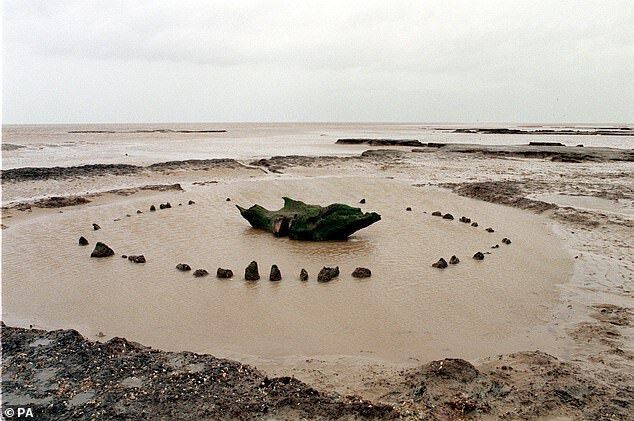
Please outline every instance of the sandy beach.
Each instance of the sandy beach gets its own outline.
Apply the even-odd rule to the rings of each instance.
[[[634,48],[632,1],[558,2],[543,0],[505,2],[389,1],[146,1],[7,0],[2,3],[2,100],[0,148],[0,419],[77,420],[459,420],[634,421]]]
[[[592,134],[592,127],[575,127],[591,134],[490,134],[419,125],[291,125],[282,128],[218,125],[161,127],[162,133],[146,133],[147,127],[3,127],[2,218],[2,321],[10,327],[11,347],[3,343],[4,401],[31,402],[38,408],[85,393],[72,410],[86,412],[105,402],[104,389],[67,377],[68,390],[49,399],[46,385],[59,384],[66,370],[43,358],[28,374],[18,352],[37,353],[49,346],[64,354],[76,346],[100,347],[123,339],[159,350],[170,359],[189,351],[256,367],[268,378],[293,378],[323,393],[329,404],[299,399],[299,413],[276,401],[265,410],[252,408],[240,416],[309,417],[472,417],[628,419],[634,394],[631,315],[633,270],[634,160],[630,137]],[[306,242],[280,238],[249,226],[234,205],[281,208],[283,195],[318,205],[341,203],[381,214],[381,221],[352,235],[347,241]],[[418,139],[421,147],[336,144],[338,138]],[[101,260],[88,257],[97,240],[111,246],[116,255]],[[342,274],[332,282],[317,283],[317,274],[323,266],[339,266]],[[245,266],[257,260],[262,278],[259,282],[244,281]],[[198,279],[175,268],[180,262],[211,273]],[[63,346],[56,329],[73,329],[82,334]],[[455,254],[461,262],[440,270],[430,265]],[[362,280],[350,276],[355,267],[370,267],[373,276]],[[282,282],[270,282],[267,277],[273,263],[281,269]],[[218,267],[233,269],[233,279],[216,279]],[[147,263],[135,264],[119,256],[143,254]],[[40,370],[59,370],[44,380],[34,381]],[[36,395],[19,387],[21,378],[34,386]],[[309,272],[308,282],[298,280],[302,267]],[[363,404],[384,409],[363,413]],[[566,146],[532,145],[528,142],[560,143]],[[346,395],[367,403],[354,406]],[[77,245],[80,235],[88,240],[89,246]],[[198,415],[213,418],[218,414],[211,410]],[[143,353],[139,345],[131,345],[130,352]],[[483,252],[484,260],[472,259],[476,252]],[[453,219],[431,215],[437,210]],[[235,390],[246,387],[236,379]],[[86,156],[96,156],[85,167]]]

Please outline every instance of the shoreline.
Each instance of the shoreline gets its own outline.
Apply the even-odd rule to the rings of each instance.
[[[568,148],[590,156],[582,162],[558,162],[539,147],[530,147],[530,156],[522,155],[528,147],[488,148],[482,153],[480,144],[469,147],[440,147],[427,153],[388,149],[367,151],[357,157],[275,157],[250,162],[248,169],[241,163],[230,168],[173,162],[165,168],[152,172],[151,182],[159,184],[167,180],[179,182],[187,193],[204,192],[207,187],[221,188],[232,183],[249,183],[259,180],[282,180],[298,178],[298,183],[330,176],[337,170],[344,178],[360,171],[370,171],[377,179],[393,177],[416,188],[439,188],[439,195],[448,189],[462,196],[521,209],[542,215],[565,241],[574,263],[574,272],[569,281],[557,288],[559,297],[546,324],[556,340],[566,344],[556,360],[539,353],[523,352],[506,355],[500,359],[506,367],[524,366],[522,372],[502,368],[499,363],[494,368],[508,377],[500,376],[483,368],[499,357],[482,358],[472,361],[479,372],[487,373],[473,382],[443,384],[437,394],[439,401],[430,401],[431,393],[415,395],[413,383],[403,383],[403,370],[411,375],[411,370],[368,361],[355,367],[350,361],[314,361],[301,365],[266,367],[266,371],[279,375],[292,375],[320,389],[360,395],[367,399],[393,405],[401,416],[412,418],[440,414],[424,412],[432,404],[455,416],[503,416],[502,409],[519,417],[565,416],[576,417],[612,416],[626,419],[628,404],[622,401],[632,400],[632,390],[626,386],[634,377],[631,325],[632,263],[628,250],[628,233],[634,225],[632,218],[623,213],[610,213],[597,209],[561,205],[532,198],[547,193],[574,194],[605,199],[627,208],[634,197],[631,179],[627,178],[632,152],[628,150],[611,151],[594,151],[590,148]],[[506,407],[488,394],[485,401],[478,401],[475,385],[487,384],[489,377],[505,382],[520,396],[540,395],[526,411]],[[98,177],[72,177],[67,188],[70,193],[86,192],[85,185],[105,185]],[[538,377],[549,367],[565,367],[562,384],[546,377],[541,384]],[[3,209],[3,222],[11,223],[6,214],[22,219],[31,217],[17,209]],[[122,176],[122,184],[141,186],[146,177]],[[425,378],[416,377],[417,386],[435,384],[427,369],[421,369]],[[608,394],[590,398],[591,390],[606,390],[611,375],[615,380]],[[2,185],[29,185],[34,182],[6,181]],[[37,215],[52,215],[55,209],[40,209]],[[456,402],[455,393],[464,393],[469,397]],[[94,206],[107,203],[110,197],[95,200]],[[534,381],[532,386],[521,383],[526,375]],[[148,190],[149,198],[163,193]],[[80,204],[67,209],[79,209],[86,205]],[[464,169],[476,172],[467,177]],[[465,364],[460,371],[472,371]],[[320,416],[317,412],[306,412],[311,416]],[[603,414],[598,406],[608,407]]]
[[[2,323],[2,334],[4,375],[11,379],[3,381],[5,407],[29,406],[40,419],[81,418],[86,416],[125,417],[169,417],[173,419],[184,419],[213,417],[247,419],[272,417],[289,420],[304,417],[316,419],[412,419],[474,417],[540,418],[545,417],[628,419],[630,402],[634,396],[628,378],[610,373],[591,371],[577,363],[565,362],[543,352],[530,351],[492,357],[474,365],[462,359],[446,358],[401,371],[374,386],[385,393],[375,400],[314,389],[292,376],[269,377],[257,369],[245,364],[195,353],[158,351],[121,338],[114,338],[104,343],[88,341],[74,330],[43,331],[7,327]],[[27,395],[21,390],[26,384],[29,391]]]

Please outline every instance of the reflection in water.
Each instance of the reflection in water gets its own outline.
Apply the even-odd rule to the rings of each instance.
[[[292,240],[287,237],[278,238],[273,236],[268,232],[250,227],[246,227],[243,232],[245,238],[257,239],[258,241],[271,243],[270,248],[280,247],[285,252],[298,255],[300,258],[311,256],[335,258],[349,256],[364,257],[370,255],[374,247],[370,238],[360,237],[363,234],[357,233],[346,240],[313,242]]]
[[[288,240],[289,244],[288,251],[301,256],[311,255],[316,256],[322,256],[334,258],[348,256],[365,257],[370,255],[374,247],[369,239],[357,239],[352,237],[347,241],[331,241],[316,243],[311,243]]]

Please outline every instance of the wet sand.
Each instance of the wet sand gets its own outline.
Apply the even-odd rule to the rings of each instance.
[[[157,171],[3,182],[3,204],[13,204],[51,195],[90,197],[90,203],[54,209],[26,205],[3,210],[3,321],[11,326],[76,329],[89,338],[104,341],[116,335],[166,350],[204,352],[249,363],[275,376],[292,375],[320,389],[361,396],[417,412],[431,404],[452,406],[453,386],[441,388],[448,398],[444,403],[413,397],[416,382],[400,387],[404,370],[447,356],[466,358],[482,370],[501,370],[495,355],[504,354],[505,364],[523,366],[522,373],[538,374],[549,364],[575,363],[564,372],[584,376],[564,379],[566,384],[536,397],[527,416],[599,414],[577,387],[613,379],[620,399],[630,400],[627,385],[633,379],[630,310],[632,301],[631,210],[634,187],[632,161],[553,162],[548,155],[527,157],[515,154],[465,153],[440,148],[424,153],[409,150],[385,150],[349,157],[290,157],[241,161],[238,166],[200,167],[174,165]],[[284,194],[319,205],[337,201],[354,205],[365,197],[364,210],[380,212],[384,219],[345,242],[321,244],[295,242],[250,229],[233,204],[279,207]],[[316,284],[316,273],[322,265],[340,265],[342,276],[329,284]],[[105,193],[113,189],[179,183],[184,191],[141,190],[132,194]],[[114,248],[117,256],[99,261],[88,257],[95,241],[104,241]],[[263,279],[253,285],[241,279],[245,265],[257,259]],[[180,261],[209,270],[210,276],[198,279],[174,270]],[[430,267],[440,257],[448,258],[458,254],[462,263],[443,271]],[[357,265],[372,268],[373,277],[356,281],[349,275]],[[279,266],[285,279],[275,285],[266,279],[271,263]],[[233,268],[236,278],[218,281],[213,274],[218,266]],[[132,264],[118,255],[143,253],[149,261],[142,265]],[[474,414],[504,414],[501,402],[496,407],[473,409]],[[432,211],[451,212],[456,219],[449,221],[430,216]],[[174,208],[150,213],[148,207],[170,201]],[[456,221],[463,214],[480,223],[478,229]],[[470,258],[477,250],[492,252],[480,263]],[[307,284],[297,280],[302,266],[312,274]],[[540,354],[508,354],[539,349],[555,356],[544,359]],[[509,375],[504,381],[517,387],[525,377]],[[91,246],[77,246],[78,236],[87,236]],[[557,410],[546,408],[555,395]],[[536,377],[531,388],[548,379]],[[503,237],[511,238],[511,245],[500,244]],[[103,228],[92,232],[93,221]],[[481,393],[464,386],[465,393]],[[483,231],[490,225],[496,233]]]
[[[370,401],[359,397],[334,393],[322,382],[318,390],[291,376],[270,377],[256,368],[233,361],[191,353],[173,353],[155,350],[121,338],[114,338],[104,343],[87,340],[74,330],[45,331],[2,326],[4,370],[3,379],[5,408],[16,409],[27,405],[37,419],[83,419],[88,416],[134,418],[157,417],[173,419],[316,419],[556,419],[631,419],[628,409],[633,394],[625,376],[604,371],[591,371],[576,362],[565,362],[540,351],[514,353],[489,359],[475,366],[464,360],[448,358],[427,363],[388,376],[369,365],[363,374],[372,393],[385,392]],[[629,320],[629,315],[621,314],[620,321]],[[327,374],[336,378],[338,372]]]
[[[632,133],[632,127],[575,125],[544,125],[528,127],[494,124],[485,126],[491,128],[517,128],[523,132],[528,130],[551,129],[561,134],[512,134],[453,133],[465,126],[450,124],[335,123],[203,123],[193,124],[166,123],[162,124],[95,124],[73,125],[6,125],[2,126],[3,148],[3,168],[74,166],[88,164],[107,164],[120,163],[136,165],[146,165],[166,161],[196,159],[229,158],[242,160],[292,154],[310,156],[351,156],[359,154],[367,148],[362,145],[335,145],[339,138],[371,138],[416,139],[423,143],[470,144],[508,146],[540,141],[561,143],[573,147],[579,144],[596,147],[632,149],[632,137],[621,134]],[[606,135],[579,135],[573,133],[598,131],[607,131]],[[211,130],[227,132],[203,133]],[[571,129],[573,134],[561,131]]]
[[[51,214],[12,225],[4,234],[4,246],[12,252],[4,258],[5,305],[3,318],[7,324],[30,324],[47,329],[73,326],[88,337],[103,332],[107,337],[120,336],[163,349],[203,352],[225,357],[298,358],[338,355],[366,357],[401,364],[433,359],[449,354],[469,359],[536,346],[550,350],[557,348],[543,328],[560,284],[566,281],[572,270],[571,260],[544,220],[530,214],[463,198],[433,188],[422,189],[394,180],[351,177],[324,177],[308,179],[287,179],[227,182],[202,186],[186,186],[184,192],[169,192],[141,198],[131,197]],[[344,241],[310,243],[277,238],[251,228],[240,216],[234,204],[279,207],[281,195],[325,205],[330,201],[354,204],[362,197],[368,199],[362,209],[380,212],[384,220]],[[214,274],[217,267],[231,268],[237,276],[231,280],[218,280],[213,276],[197,279],[174,268],[181,261]],[[75,245],[81,234],[92,244],[101,240],[113,248],[118,256],[101,260],[87,258],[92,248]],[[316,284],[316,274],[323,265],[340,265],[342,276],[329,284]],[[264,278],[255,284],[243,281],[243,270],[252,259],[258,261]],[[462,262],[443,271],[430,267],[439,257],[459,256]],[[373,276],[366,280],[355,280],[349,275],[357,265],[372,268]],[[278,264],[285,279],[278,284],[266,280],[271,264]],[[138,266],[118,257],[122,254],[144,254],[148,262]],[[456,215],[454,222],[430,215],[436,208]],[[174,208],[149,213],[150,205],[170,201]],[[460,215],[467,215],[481,224],[478,228],[457,221]],[[299,269],[306,268],[312,276],[309,282],[299,282]],[[476,251],[491,252],[482,262],[471,259]],[[503,236],[514,239],[508,247],[500,243]],[[91,222],[97,222],[103,229],[92,232]],[[495,227],[495,234],[484,231],[489,226]]]

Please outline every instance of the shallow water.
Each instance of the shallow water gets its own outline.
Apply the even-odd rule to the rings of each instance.
[[[606,199],[593,196],[573,195],[550,193],[531,195],[532,198],[561,206],[567,206],[585,210],[596,211],[600,211],[620,214],[625,215],[634,216],[634,201],[629,199],[615,200]]]
[[[634,148],[634,138],[621,136],[531,135],[513,135],[450,133],[452,128],[464,127],[466,125],[333,123],[199,123],[193,124],[24,125],[10,125],[2,127],[2,140],[4,144],[25,146],[17,149],[9,146],[3,150],[2,164],[4,169],[33,166],[44,167],[82,165],[92,163],[123,163],[143,165],[172,160],[221,158],[247,159],[269,157],[276,155],[354,155],[368,149],[367,145],[335,145],[336,139],[353,137],[418,139],[422,142],[463,143],[499,145],[527,144],[531,141],[558,142],[571,146],[578,145],[623,148]],[[227,133],[120,133],[122,132],[147,129],[227,130]],[[68,133],[76,130],[111,130],[119,133]],[[487,124],[482,127],[516,127],[512,124]],[[557,125],[530,128],[562,128]],[[578,129],[587,129],[587,126],[569,126]]]
[[[163,193],[153,198],[132,196],[116,202],[105,201],[16,221],[3,234],[3,319],[5,323],[50,328],[74,328],[94,339],[101,330],[107,338],[118,336],[165,349],[205,352],[227,357],[256,356],[267,359],[292,356],[353,355],[400,363],[449,355],[470,358],[525,349],[553,350],[557,345],[547,326],[557,294],[557,284],[565,282],[571,272],[571,260],[543,218],[525,212],[456,196],[441,190],[418,188],[385,178],[318,178],[223,182],[205,186],[185,185],[187,192]],[[355,204],[363,197],[368,200],[362,209],[379,212],[384,219],[343,242],[296,242],[251,229],[233,206],[257,203],[277,209],[284,195],[314,203],[341,202]],[[317,271],[324,265],[338,265],[343,275],[326,285],[316,282]],[[479,228],[429,215],[436,209],[470,217],[480,223]],[[113,246],[116,257],[92,260],[89,255],[96,240]],[[252,284],[243,280],[244,268],[252,259],[259,262],[262,280]],[[176,270],[175,264],[182,262],[210,271],[211,275],[202,279]],[[443,271],[429,266],[441,256],[448,260],[455,253],[463,262]],[[349,276],[357,265],[371,268],[374,276],[364,281]],[[277,284],[267,281],[270,264],[278,264],[285,278]],[[232,268],[236,276],[229,281],[214,278],[218,266]],[[142,254],[149,260],[140,266],[119,258],[120,254]],[[170,200],[174,208],[150,213],[149,205]],[[493,252],[483,261],[474,261],[471,257],[477,250]],[[310,272],[310,281],[303,283],[297,279],[302,266]],[[79,235],[86,235],[92,246],[77,246]],[[503,236],[514,240],[510,247],[499,243]],[[91,222],[100,223],[102,230],[92,231]],[[483,231],[489,225],[497,230],[492,234]],[[501,244],[499,249],[490,250],[492,244]],[[185,205],[190,198],[197,204]]]

